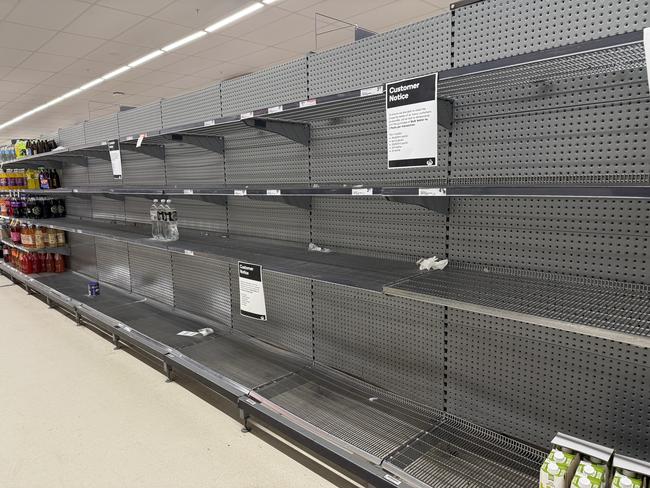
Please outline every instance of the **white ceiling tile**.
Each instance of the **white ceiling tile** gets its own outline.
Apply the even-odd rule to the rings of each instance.
[[[118,68],[120,65],[116,63],[108,63],[88,60],[86,59],[79,59],[64,69],[64,73],[72,75],[78,75],[81,80],[90,81],[111,71]]]
[[[68,89],[76,88],[82,85],[88,81],[84,76],[69,74],[63,71],[53,75],[44,82],[45,85],[58,88],[53,98],[64,93]]]
[[[35,85],[33,84],[20,82],[16,82],[0,80],[0,93],[10,93],[21,94],[26,92]]]
[[[155,85],[163,85],[174,81],[183,76],[182,74],[157,70],[155,71],[149,71],[146,73],[142,73],[137,77],[134,78],[133,81]],[[132,71],[136,74],[136,69]]]
[[[6,20],[26,25],[56,30],[60,30],[83,12],[90,7],[88,3],[81,2],[74,0],[49,0],[45,1],[41,0],[21,0],[18,4],[6,18]]]
[[[106,91],[116,92],[114,91],[123,92],[126,94],[136,94],[145,93],[151,87],[148,84],[122,80],[118,77],[113,79],[109,80],[102,84],[103,90]]]
[[[148,68],[145,68],[139,65],[136,69],[132,69],[125,72],[119,75],[119,80],[142,82],[138,78],[154,71]]]
[[[265,48],[265,46],[260,44],[240,39],[232,39],[221,45],[209,49],[205,51],[200,52],[197,56],[208,59],[226,61],[235,60],[241,57],[258,51]]]
[[[295,53],[285,50],[273,47],[269,47],[238,58],[237,61],[245,65],[251,66],[258,69],[295,58]]]
[[[126,96],[121,99],[123,105],[131,106],[135,106],[135,107],[153,103],[161,99],[158,97],[149,96],[145,94],[141,95],[136,95]]]
[[[269,23],[247,34],[242,35],[238,37],[254,42],[258,42],[262,41],[266,44],[272,46],[298,36],[313,32],[314,30],[314,22],[306,17],[295,14],[289,14],[274,22]]]
[[[17,66],[23,63],[32,53],[32,51],[29,51],[16,49],[0,47],[0,66],[8,66],[12,67]]]
[[[181,60],[166,66],[161,70],[182,75],[193,75],[198,71],[215,66],[222,62],[218,60],[211,60],[207,58],[203,58],[188,56]]]
[[[190,28],[171,23],[149,18],[136,25],[114,39],[116,41],[154,48],[159,48],[165,45],[182,38],[194,31]]]
[[[152,50],[148,47],[138,46],[112,41],[107,41],[91,52],[83,56],[86,59],[97,61],[110,63],[118,65],[123,65],[148,53]]]
[[[242,0],[177,0],[157,13],[153,15],[154,18],[183,25],[195,29],[200,29],[208,26],[244,7],[250,4],[250,1]]]
[[[21,94],[12,93],[3,91],[0,91],[0,106],[5,103],[16,99],[22,96]]]
[[[208,86],[214,84],[214,80],[195,76],[188,75],[178,78],[178,79],[164,85],[165,86],[178,89],[181,91],[187,91],[196,89]]]
[[[316,41],[315,36],[313,32],[309,32],[309,33],[293,38],[277,44],[273,47],[276,47],[294,52],[305,54],[315,50],[316,46]]]
[[[24,83],[38,84],[46,80],[54,74],[52,72],[42,71],[19,67],[18,67],[2,77],[3,80],[21,83],[26,82]]]
[[[55,31],[49,30],[3,21],[0,24],[0,47],[4,47],[34,51],[38,49],[55,34]]]
[[[186,91],[175,88],[163,86],[155,86],[146,91],[146,95],[155,97],[160,98],[170,98],[178,95]]]
[[[275,22],[291,13],[285,10],[272,8],[268,7],[257,11],[251,15],[247,16],[235,23],[220,29],[218,32],[224,35],[232,37],[241,37],[245,34],[252,34],[256,30],[262,28],[266,25]],[[263,37],[258,37],[257,42],[266,42]]]
[[[0,66],[0,78],[4,78],[7,75],[15,69],[12,67],[4,66]]]
[[[434,16],[440,9],[419,0],[399,0],[399,1],[381,6],[377,8],[350,18],[352,22],[371,30],[378,31],[397,27],[411,22],[415,17],[419,19]]]
[[[96,4],[108,7],[145,16],[151,16],[173,2],[173,0],[99,0]]]
[[[65,31],[76,34],[107,39],[112,39],[144,19],[143,16],[95,5],[91,7],[82,14],[65,28]]]
[[[27,67],[45,71],[57,72],[65,68],[74,62],[77,58],[69,56],[64,56],[49,54],[39,52],[35,52],[25,60],[24,66]],[[2,54],[0,54],[0,59],[2,58]]]
[[[287,10],[292,12],[296,12],[315,5],[323,1],[324,0],[282,0],[277,2],[270,7],[274,8],[278,8]]]
[[[233,38],[214,33],[208,35],[203,37],[198,40],[176,49],[172,52],[178,55],[193,56],[201,52],[224,43],[232,39]]]
[[[314,5],[309,6],[299,11],[300,15],[305,15],[314,18],[315,14],[319,13],[345,21],[349,22],[351,17],[367,11],[373,10],[383,5],[394,2],[394,0],[325,0]]]
[[[181,61],[186,57],[174,52],[170,52],[160,56],[146,63],[143,67],[152,70],[158,70],[163,69],[171,64]],[[136,70],[141,67],[135,67]]]
[[[55,36],[40,49],[41,52],[67,56],[82,57],[95,50],[107,41],[100,39],[61,32]]]
[[[251,72],[251,68],[248,66],[231,63],[220,63],[216,66],[199,71],[195,74],[198,76],[209,79],[215,82],[236,76],[240,76],[247,73]]]
[[[18,3],[19,0],[0,0],[0,19],[4,19]]]

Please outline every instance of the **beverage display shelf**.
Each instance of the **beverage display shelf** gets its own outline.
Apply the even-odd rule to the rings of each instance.
[[[429,186],[405,186],[401,187],[368,185],[322,185],[311,187],[292,185],[246,185],[215,187],[170,188],[166,187],[117,187],[86,187],[64,188],[52,190],[22,190],[0,191],[0,194],[46,195],[88,194],[124,196],[128,195],[145,196],[253,196],[280,197],[358,196],[435,198],[454,197],[469,198],[473,197],[554,198],[589,198],[650,200],[650,186],[642,184],[543,184],[538,185],[513,183],[508,185],[451,185]]]
[[[264,269],[281,273],[381,292],[384,285],[420,273],[415,262],[410,263],[334,252],[326,253],[309,251],[306,244],[302,244],[237,235],[207,235],[200,238],[196,236],[192,238],[182,237],[177,241],[164,241],[151,239],[148,228],[141,226],[84,220],[71,217],[60,219],[47,219],[39,220],[15,219],[21,222],[55,228],[75,233],[124,242],[134,245],[153,248],[180,254],[201,256],[220,260],[230,264],[236,264],[239,260],[262,265]],[[181,235],[188,232],[181,228]]]
[[[68,246],[43,248],[39,249],[27,247],[24,246],[5,239],[0,239],[0,242],[6,246],[17,249],[23,252],[30,253],[49,253],[65,255],[70,255],[70,249]]]
[[[300,440],[308,438],[321,454],[352,469],[356,474],[373,481],[373,486],[395,486],[395,479],[404,487],[424,487],[404,462],[423,446],[432,447],[425,455],[427,466],[435,468],[435,482],[462,481],[469,484],[477,477],[494,481],[494,486],[533,487],[544,455],[541,451],[443,412],[406,399],[292,353],[261,342],[220,324],[214,324],[214,334],[205,337],[178,335],[181,331],[194,331],[206,326],[205,321],[132,293],[126,292],[102,283],[100,296],[87,296],[86,289],[89,278],[73,272],[27,276],[1,262],[0,270],[51,300],[61,303],[85,321],[91,322],[110,336],[117,345],[121,342],[146,351],[163,361],[168,375],[175,371],[187,374],[239,405],[249,415],[256,417]]]
[[[550,277],[544,279],[510,274],[491,270],[465,269],[461,266],[452,264],[442,271],[433,271],[408,278],[384,287],[384,293],[391,295],[512,320],[520,321],[595,337],[599,337],[643,347],[650,347],[650,293],[647,286],[628,286],[586,279],[567,281]]]

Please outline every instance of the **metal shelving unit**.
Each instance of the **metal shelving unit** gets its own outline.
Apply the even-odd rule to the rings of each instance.
[[[9,240],[1,239],[0,240],[1,243],[8,247],[15,248],[23,252],[30,253],[53,253],[65,255],[70,255],[70,250],[69,246],[54,247],[54,248],[51,247],[39,249],[26,247],[15,243]]]

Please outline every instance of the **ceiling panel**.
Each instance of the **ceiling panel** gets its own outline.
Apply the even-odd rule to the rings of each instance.
[[[30,69],[26,68],[18,67],[13,69],[1,78],[4,80],[22,83],[38,84],[50,78],[55,73]]]
[[[3,21],[0,24],[0,47],[4,47],[16,49],[29,50],[36,50],[55,35],[56,31],[49,30]]]
[[[237,61],[245,65],[251,66],[257,69],[259,69],[270,64],[278,64],[287,61],[296,57],[296,53],[274,47],[269,47],[247,55],[238,57]]]
[[[183,25],[197,30],[206,27],[248,5],[253,2],[247,0],[176,0],[168,6],[157,13],[153,15],[154,18]]]
[[[51,40],[41,47],[40,52],[67,56],[82,57],[96,49],[106,41],[102,39],[61,32],[54,36]]]
[[[201,52],[196,55],[200,57],[224,61],[235,60],[249,54],[251,54],[264,48],[265,46],[261,44],[241,39],[233,39],[222,44]]]
[[[173,2],[173,0],[100,0],[96,3],[101,6],[110,7],[119,10],[146,16],[151,16]]]
[[[29,26],[41,27],[46,29],[59,30],[63,28],[83,12],[91,6],[87,3],[74,0],[21,0],[6,18],[6,20]]]
[[[66,27],[64,31],[76,34],[107,39],[111,39],[142,21],[145,17],[135,14],[95,5],[89,8],[75,20]]]
[[[132,27],[122,34],[114,38],[114,40],[127,43],[154,48],[159,48],[169,43],[179,39],[193,32],[191,28],[168,22],[161,21],[156,19],[149,18]]]
[[[69,56],[63,56],[39,52],[26,52],[30,55],[25,60],[23,67],[32,68],[44,71],[58,72],[66,68],[76,60],[77,58]],[[0,51],[0,61],[3,57],[3,55]]]
[[[275,21],[262,26],[252,32],[239,37],[254,42],[262,41],[268,45],[274,45],[288,40],[314,31],[314,23],[301,15],[295,14],[289,14]]]

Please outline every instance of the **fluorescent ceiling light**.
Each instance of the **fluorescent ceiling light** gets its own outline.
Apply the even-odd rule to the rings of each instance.
[[[264,0],[258,1],[211,25],[202,30],[189,35],[165,46],[108,73],[99,78],[88,82],[83,85],[22,114],[10,120],[0,124],[0,129],[7,127],[25,118],[35,114],[82,92],[98,85],[105,81],[113,78],[135,67],[145,63],[157,57],[203,37],[210,33],[220,29],[239,20],[244,17],[253,13],[267,5],[274,3],[276,0]]]
[[[228,25],[258,10],[264,7],[264,4],[257,2],[245,8],[205,28],[206,31],[211,33]]]
[[[156,50],[128,64],[128,66],[132,68],[138,66],[147,62],[165,53],[161,50]]]
[[[102,80],[107,80],[119,75],[128,70],[132,68],[131,67],[127,65],[128,66],[123,66],[113,71],[108,73],[100,78],[104,79]]]
[[[187,44],[208,34],[208,31],[202,30],[187,36],[181,39],[161,48],[161,51],[168,52],[182,46]]]

